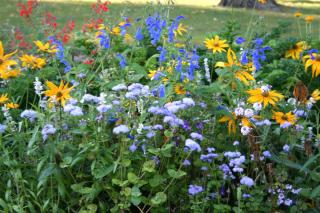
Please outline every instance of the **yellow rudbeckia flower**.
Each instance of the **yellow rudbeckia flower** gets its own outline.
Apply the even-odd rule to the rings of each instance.
[[[48,88],[48,90],[46,90],[44,94],[48,97],[49,97],[49,101],[53,102],[57,102],[64,106],[67,100],[71,98],[70,93],[74,86],[70,87],[68,87],[68,83],[66,84],[65,85],[63,81],[61,81],[59,86],[58,86],[53,83],[49,81],[47,81],[46,84]]]
[[[219,36],[216,35],[214,38],[208,39],[208,38],[204,41],[205,45],[207,48],[208,49],[213,51],[213,53],[220,52],[218,53],[225,52],[226,52],[226,49],[224,49],[229,47],[229,46],[226,42],[228,41],[226,40],[220,40]]]

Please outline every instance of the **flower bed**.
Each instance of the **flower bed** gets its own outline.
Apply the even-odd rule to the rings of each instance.
[[[97,15],[84,24],[82,32],[74,32],[75,24],[71,20],[60,29],[56,18],[49,12],[37,21],[43,24],[43,30],[36,36],[26,36],[21,32],[15,32],[17,37],[0,42],[0,77],[2,81],[0,93],[1,114],[0,137],[0,208],[8,212],[252,212],[302,212],[319,210],[319,134],[320,66],[319,41],[310,37],[314,17],[306,16],[306,33],[300,32],[300,38],[287,38],[284,25],[268,33],[255,31],[250,24],[247,36],[237,34],[235,22],[220,32],[206,35],[202,45],[194,45],[186,27],[183,23],[185,16],[171,18],[165,6],[160,10],[141,17],[120,17],[117,23],[104,19],[104,15],[108,13],[110,2],[99,2],[91,6]],[[30,0],[25,4],[19,4],[21,17],[30,23],[33,12],[41,3]],[[295,13],[297,21],[301,22],[303,14]]]

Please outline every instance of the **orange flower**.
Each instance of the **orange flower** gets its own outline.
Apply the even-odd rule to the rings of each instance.
[[[314,16],[307,16],[306,15],[305,20],[307,23],[312,23],[314,20]]]
[[[302,13],[300,12],[296,12],[295,11],[294,16],[298,18],[302,16]]]

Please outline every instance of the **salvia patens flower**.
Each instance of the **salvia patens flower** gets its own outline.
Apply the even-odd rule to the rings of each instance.
[[[100,46],[106,49],[109,49],[110,47],[110,40],[109,36],[106,32],[105,30],[101,30],[99,36],[98,34],[97,38],[100,39]]]
[[[168,42],[170,43],[174,42],[175,30],[177,30],[177,29],[179,25],[179,21],[185,17],[183,16],[179,16],[175,18],[175,19],[169,27],[168,30]]]
[[[199,144],[193,140],[191,139],[187,139],[185,142],[185,146],[189,148],[191,151],[195,151],[200,152],[201,150],[201,148]]]
[[[151,39],[151,44],[155,46],[160,39],[162,34],[163,29],[166,25],[166,21],[158,14],[156,12],[153,16],[149,15],[146,19],[145,21],[148,32]]]
[[[203,136],[201,134],[194,132],[193,131],[190,135],[191,138],[193,139],[197,139],[201,141],[203,140]]]
[[[189,185],[188,193],[192,196],[194,196],[204,191],[203,187],[202,186],[194,185]]]
[[[135,37],[136,40],[139,41],[143,40],[144,36],[142,32],[142,31],[141,27],[139,27],[136,32]]]
[[[126,90],[127,88],[128,87],[124,84],[119,84],[113,87],[112,88],[113,92],[114,91]]]
[[[118,126],[113,129],[113,133],[115,134],[128,133],[130,131],[128,127],[125,125],[120,125]]]
[[[54,36],[50,36],[49,39],[52,43],[52,44],[56,46],[57,52],[56,50],[56,55],[62,65],[63,63],[65,67],[64,72],[66,73],[70,71],[72,67],[71,66],[69,62],[65,59],[64,48],[61,42],[62,41],[57,40]]]
[[[31,122],[33,122],[37,119],[38,115],[36,111],[32,110],[24,110],[20,115],[21,118],[25,118],[29,120]]]
[[[241,178],[240,183],[240,184],[245,185],[249,187],[252,187],[254,184],[254,182],[252,178],[245,176]]]
[[[129,149],[131,152],[135,152],[137,149],[137,147],[135,143],[133,143],[129,148]]]
[[[242,37],[237,37],[235,41],[237,45],[238,44],[239,45],[247,41]]]
[[[46,124],[43,128],[41,134],[42,132],[42,136],[44,141],[48,139],[47,138],[51,135],[54,135],[56,132],[56,128],[51,124]]]
[[[164,47],[160,46],[156,49],[159,51],[160,51],[159,59],[159,63],[161,66],[162,63],[166,61],[166,55],[167,51]]]
[[[122,69],[124,69],[125,68],[127,64],[126,60],[124,56],[118,53],[117,55],[116,55],[119,61],[119,64]]]
[[[192,81],[194,78],[194,71],[200,67],[199,64],[199,58],[200,58],[198,54],[197,53],[197,49],[195,48],[192,53],[189,61],[189,69],[188,78]]]
[[[162,84],[160,85],[158,91],[159,89],[159,96],[160,98],[164,98],[165,96],[165,86]]]

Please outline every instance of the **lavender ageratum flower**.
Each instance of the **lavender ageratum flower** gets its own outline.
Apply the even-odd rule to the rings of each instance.
[[[189,185],[188,193],[192,196],[194,196],[204,191],[203,187],[202,186],[194,185]]]
[[[303,110],[295,110],[294,113],[296,117],[306,117],[307,115],[307,113]]]
[[[37,118],[37,116],[38,116],[36,111],[32,110],[25,110],[21,113],[20,117],[23,118],[27,118],[30,122],[34,122]]]
[[[135,152],[137,149],[137,147],[135,143],[133,143],[129,148],[129,149],[131,152]]]
[[[82,116],[83,114],[82,108],[78,107],[79,106],[74,106],[74,108],[70,111],[70,115],[73,116]]]
[[[112,109],[112,105],[108,105],[102,104],[103,105],[99,105],[97,108],[97,109],[99,112],[100,113],[105,113],[111,109]]]
[[[124,84],[119,84],[113,87],[112,88],[113,92],[114,91],[126,90],[127,88],[128,87]]]
[[[189,160],[185,159],[182,165],[186,166],[190,166],[191,164],[191,162]]]
[[[242,37],[237,37],[235,41],[237,45],[238,44],[239,45],[247,41]]]
[[[115,134],[128,133],[130,131],[128,127],[125,125],[120,125],[118,126],[113,129],[113,133]]]
[[[294,202],[290,199],[285,199],[284,204],[287,206],[291,206],[293,203]]]
[[[81,102],[84,103],[96,103],[94,104],[100,103],[101,99],[99,97],[91,95],[92,94],[85,94],[82,98]]]
[[[151,138],[155,136],[155,132],[153,131],[149,131],[146,135],[147,138]]]
[[[195,103],[193,99],[191,98],[183,98],[182,103],[189,107],[191,107],[195,106]]]
[[[159,124],[157,124],[152,127],[154,130],[163,130],[163,126]]]
[[[241,196],[244,198],[250,198],[252,196],[249,194],[245,193]]]
[[[253,106],[254,110],[259,111],[262,109],[262,104],[257,102],[258,103],[254,103]]]
[[[283,146],[283,151],[287,153],[290,151],[290,146],[286,144]]]
[[[267,158],[270,158],[272,156],[270,152],[271,151],[263,151],[263,156]]]
[[[44,141],[48,139],[47,138],[50,136],[48,135],[54,135],[56,132],[56,128],[53,128],[55,127],[51,124],[46,124],[43,128],[41,134],[42,132],[42,136]]]
[[[239,141],[234,141],[233,145],[235,146],[239,145]]]
[[[200,145],[196,142],[190,139],[187,139],[185,142],[185,146],[189,148],[191,151],[195,151],[200,152],[201,150],[201,149]]]
[[[252,187],[254,184],[254,182],[252,178],[245,176],[241,178],[240,183],[241,185],[245,185],[249,187]]]
[[[122,57],[122,55],[118,53],[117,55],[116,55],[119,60],[119,64],[122,69],[124,69],[127,65],[126,59],[125,59],[123,55]]]
[[[289,122],[285,122],[279,126],[281,127],[279,128],[285,129],[289,128],[292,124]]]
[[[251,132],[251,128],[247,126],[243,126],[242,128],[241,126],[241,131],[242,135],[246,136],[247,135]]]
[[[246,109],[244,112],[244,116],[248,118],[250,118],[254,116],[254,111],[251,109]]]
[[[0,134],[2,134],[6,131],[7,127],[6,125],[0,124]]]
[[[242,156],[241,155],[241,153],[237,151],[235,152],[228,151],[224,153],[224,156],[230,158],[234,158]]]
[[[203,136],[201,134],[194,132],[193,131],[190,135],[191,138],[193,139],[197,139],[201,141],[203,140]]]

